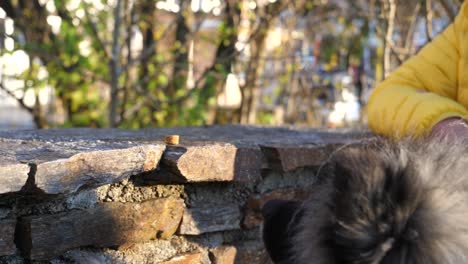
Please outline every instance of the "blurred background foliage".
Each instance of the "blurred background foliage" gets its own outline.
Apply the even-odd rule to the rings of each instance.
[[[322,126],[352,125],[366,123],[361,111],[372,87],[405,60],[416,52],[455,18],[462,0],[452,0],[205,0],[0,0],[0,127],[21,127],[24,122],[29,122],[38,128],[63,127],[109,127],[132,128],[221,124],[231,123],[252,124]]]

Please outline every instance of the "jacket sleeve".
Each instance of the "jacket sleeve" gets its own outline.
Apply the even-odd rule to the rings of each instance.
[[[378,85],[372,93],[367,108],[369,126],[375,133],[394,138],[399,138],[407,136],[422,136],[427,135],[435,124],[446,118],[454,116],[464,117],[468,115],[467,109],[457,102],[457,98],[459,82],[458,70],[460,59],[460,51],[462,27],[464,22],[463,12],[460,12],[455,21],[449,26],[431,42],[424,47],[419,53],[410,59],[393,72],[388,78]],[[467,2],[461,10],[468,8]]]

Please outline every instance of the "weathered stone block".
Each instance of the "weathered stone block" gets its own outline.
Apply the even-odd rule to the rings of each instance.
[[[4,193],[15,192],[20,191],[23,186],[25,185],[28,178],[28,173],[30,169],[27,164],[17,164],[13,165],[3,165],[5,166],[0,165],[0,194]]]
[[[179,233],[183,235],[197,235],[205,233],[220,231],[239,229],[240,228],[241,212],[238,205],[234,204],[233,205],[217,206],[202,208],[193,208],[185,210],[180,228]]]
[[[290,145],[275,144],[271,145],[262,145],[261,148],[268,163],[268,166],[274,169],[279,169],[283,171],[292,171],[299,168],[314,166],[318,166],[328,159],[330,152],[330,148],[313,144],[311,145],[304,145],[296,144]]]
[[[238,147],[232,144],[213,143],[209,144],[197,145],[192,146],[168,147],[163,157],[162,163],[172,172],[183,177],[186,181],[191,182],[226,181],[240,181],[244,182],[248,181],[252,182],[260,179],[261,171],[262,154],[260,149],[256,147]]]
[[[236,245],[237,251],[236,259],[234,263],[239,264],[256,263],[273,264],[261,241],[244,241]]]
[[[66,159],[60,159],[39,164],[37,170],[35,177],[35,183],[38,188],[49,194],[68,193],[74,192],[83,186],[91,186],[95,187],[103,185],[117,182],[136,174],[156,169],[165,147],[164,145],[144,145],[125,149],[119,149],[85,152],[74,155]]]
[[[198,252],[192,252],[190,253],[175,257],[167,261],[162,262],[161,264],[199,264],[204,263],[204,257],[202,253]]]
[[[237,249],[233,246],[222,246],[215,248],[210,251],[210,259],[213,264],[231,264],[235,263],[237,253]]]
[[[12,219],[3,219],[5,220],[0,220],[0,256],[3,256],[15,254],[16,248],[14,241],[14,237],[16,221]]]
[[[46,260],[59,255],[70,249],[84,246],[105,247],[120,246],[125,247],[134,243],[147,241],[156,238],[168,238],[176,231],[182,218],[184,205],[181,199],[156,199],[139,203],[105,203],[99,204],[92,208],[84,210],[76,210],[59,214],[29,217],[22,218],[19,223],[18,236],[19,247],[24,256],[31,259]]]

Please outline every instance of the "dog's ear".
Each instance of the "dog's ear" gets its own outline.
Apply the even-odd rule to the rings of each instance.
[[[337,193],[348,193],[350,186],[355,186],[354,182],[360,180],[362,176],[360,174],[363,166],[367,166],[368,161],[362,151],[356,148],[349,148],[336,153],[335,155],[331,160],[331,166],[333,170],[333,184],[336,189]]]
[[[290,257],[292,242],[291,240],[294,230],[290,229],[297,224],[299,220],[300,215],[301,202],[284,200],[270,200],[262,207],[262,214],[264,219],[263,228],[263,240],[266,248],[273,262],[278,263],[285,261]]]
[[[355,190],[356,188],[361,189],[368,185],[374,184],[374,181],[382,181],[385,175],[384,171],[385,165],[385,156],[380,153],[373,148],[367,148],[351,147],[336,154],[331,161],[331,166],[333,169],[333,185],[338,193],[346,193],[355,194],[353,193],[361,190]]]

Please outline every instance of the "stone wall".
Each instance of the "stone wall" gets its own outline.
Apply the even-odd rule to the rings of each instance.
[[[369,135],[364,133],[336,132],[235,126],[139,130],[138,131],[82,129],[11,131],[0,131],[0,263],[214,263],[269,263],[262,245],[259,230],[261,222],[260,207],[271,198],[305,199],[308,187],[317,183],[316,172],[319,167],[338,146],[358,140]],[[178,134],[182,137],[179,145],[166,145],[163,140],[164,135]]]

